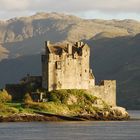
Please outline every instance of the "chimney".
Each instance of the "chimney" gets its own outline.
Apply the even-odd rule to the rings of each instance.
[[[85,44],[82,42],[80,42],[80,46],[83,46]]]
[[[46,47],[50,46],[50,41],[45,41],[45,47]]]
[[[89,71],[92,75],[92,69],[91,69]]]
[[[48,50],[50,45],[50,41],[45,41],[45,53],[48,54]]]
[[[68,54],[72,55],[72,45],[71,44],[67,44]]]
[[[76,45],[78,48],[81,47],[81,42],[78,41],[77,43],[76,41]]]

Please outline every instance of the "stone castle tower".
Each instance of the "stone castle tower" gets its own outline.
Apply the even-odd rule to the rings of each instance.
[[[95,85],[95,78],[90,67],[90,61],[89,63],[90,55],[90,47],[82,42],[77,42],[74,44],[65,44],[67,45],[61,44],[52,45],[48,40],[46,43],[45,41],[45,53],[42,57],[42,87],[47,89],[49,91],[63,89],[83,89],[87,90],[94,95],[104,99],[108,104],[112,105],[116,105],[116,81],[114,80],[110,80],[102,81],[100,85]]]
[[[75,44],[74,45],[68,44],[66,46],[52,45],[48,42],[46,42],[46,54],[42,56],[42,60],[43,80],[43,87],[48,89],[48,91],[62,89],[88,89],[95,84],[95,80],[89,65],[90,48],[89,47],[87,44],[83,44],[82,42],[78,42]]]

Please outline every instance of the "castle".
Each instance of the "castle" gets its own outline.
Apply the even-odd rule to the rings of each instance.
[[[74,44],[65,44],[67,45],[61,44],[52,44],[48,41],[46,42],[45,43],[45,53],[42,57],[42,87],[48,90],[48,91],[64,89],[83,89],[88,91],[89,93],[101,98],[107,103],[112,106],[116,106],[116,81],[114,80],[106,80],[102,81],[100,85],[96,85],[95,82],[95,78],[93,74],[92,69],[90,69],[90,47],[82,42],[77,42]]]

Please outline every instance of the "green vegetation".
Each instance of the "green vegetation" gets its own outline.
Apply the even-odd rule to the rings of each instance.
[[[34,111],[45,112],[55,114],[73,116],[85,114],[93,114],[102,110],[108,109],[109,107],[108,105],[104,103],[101,99],[89,94],[84,90],[78,90],[75,89],[71,90],[58,90],[49,92],[45,91],[44,92],[46,95],[47,102],[33,102],[32,98],[31,98],[30,94],[27,93],[24,98],[23,101],[25,102],[21,103],[17,103],[9,102],[11,98],[3,98],[2,97],[5,97],[7,95],[6,97],[11,97],[6,92],[5,90],[3,94],[2,92],[1,94],[1,99],[6,99],[1,102],[0,106],[1,110],[0,111],[0,115],[6,116],[9,115],[16,113],[33,113]],[[98,105],[97,101],[101,103]]]
[[[5,116],[10,115],[16,113],[18,113],[18,109],[14,108],[15,107],[10,107],[4,104],[0,103],[0,115]]]
[[[48,101],[47,102],[43,102],[37,103],[39,102],[33,102],[30,100],[30,101],[25,103],[25,108],[28,108],[40,111],[57,114],[62,115],[68,115],[72,116],[82,114],[92,114],[103,109],[108,109],[109,107],[108,105],[104,103],[101,99],[96,97],[92,95],[91,95],[84,90],[78,90],[75,89],[71,90],[59,90],[48,92],[46,92],[46,96]],[[97,100],[100,101],[100,106],[97,105]],[[29,96],[28,99],[30,99],[31,98]]]
[[[24,102],[25,104],[29,104],[33,102],[33,101],[29,93],[27,93],[26,95],[25,93]]]
[[[11,115],[17,113],[32,113],[34,112],[30,109],[26,108],[23,107],[23,103],[13,103],[12,100],[11,94],[10,96],[6,90],[2,90],[1,92],[0,90],[0,116],[6,116]]]
[[[8,94],[6,90],[2,90],[1,92],[0,90],[0,115],[7,115],[12,114],[17,112],[17,109],[12,107],[9,107],[5,105],[7,103],[5,102],[10,102],[12,99],[12,97]]]
[[[12,100],[11,94],[10,96],[6,90],[2,90],[1,92],[0,90],[0,103],[4,103]]]

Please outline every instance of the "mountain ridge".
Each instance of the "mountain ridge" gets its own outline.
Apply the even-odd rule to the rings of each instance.
[[[94,38],[95,40],[99,38],[109,37],[112,38],[122,36],[133,36],[139,33],[140,31],[140,23],[139,21],[131,20],[112,20],[90,19],[83,19],[75,16],[62,14],[54,13],[37,13],[37,14],[27,17],[23,17],[15,18],[0,22],[0,41],[2,45],[3,48],[7,49],[8,53],[8,58],[11,58],[14,54],[15,53],[11,54],[11,49],[12,51],[11,45],[9,46],[10,43],[15,45],[14,46],[18,49],[18,47],[24,43],[26,47],[29,44],[25,44],[25,40],[37,38],[43,42],[47,39],[52,41],[55,42],[67,42],[65,41],[74,42],[80,40]],[[21,53],[19,54],[15,54],[15,56],[13,57],[25,55]],[[17,44],[19,45],[17,47],[16,44]]]

